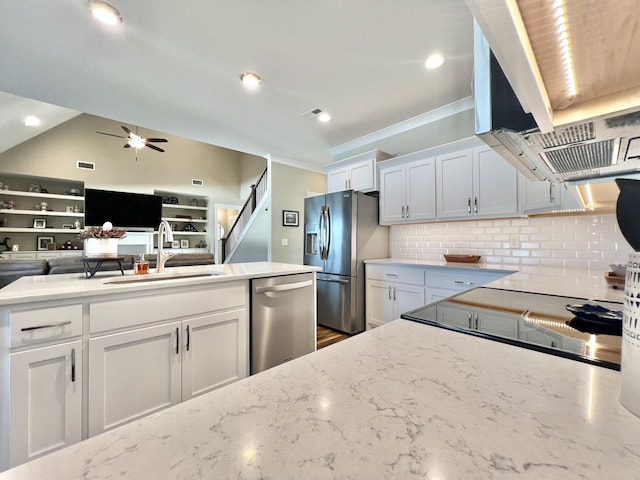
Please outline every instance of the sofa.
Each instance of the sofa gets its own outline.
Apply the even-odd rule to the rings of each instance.
[[[71,273],[84,273],[84,267],[81,256],[52,258],[47,260],[22,260],[0,259],[0,288],[5,286],[23,276],[64,274]],[[201,265],[214,264],[214,258],[212,253],[186,253],[184,254],[177,254],[169,259],[166,263],[166,267]],[[99,271],[111,271],[120,269],[118,262],[104,262]],[[134,260],[138,256],[126,255],[122,262],[123,269],[132,269]],[[147,254],[144,259],[149,261],[150,268],[155,268],[157,260],[156,254]]]

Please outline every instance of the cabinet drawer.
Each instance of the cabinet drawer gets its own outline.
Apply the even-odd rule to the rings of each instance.
[[[10,313],[11,347],[23,346],[56,340],[61,340],[82,335],[82,304],[64,306],[12,312]]]
[[[430,269],[426,271],[426,286],[446,289],[465,290],[481,286],[498,279],[507,274],[490,272],[472,272],[463,270],[445,269]]]
[[[219,284],[204,290],[171,293],[165,290],[158,291],[153,295],[127,298],[123,299],[91,303],[90,308],[90,320],[89,333],[93,334],[126,328],[207,313],[235,308],[244,308],[247,302],[248,294],[247,283]]]
[[[423,269],[408,267],[391,265],[387,266],[366,264],[366,278],[371,279],[389,281],[396,283],[400,283],[423,286],[425,281],[425,274]]]

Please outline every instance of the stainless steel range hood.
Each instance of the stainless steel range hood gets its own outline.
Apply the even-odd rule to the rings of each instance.
[[[634,111],[627,113],[602,117],[562,126],[549,133],[541,133],[530,114],[525,113],[512,90],[479,27],[474,24],[474,95],[476,107],[476,135],[531,179],[546,179],[556,182],[569,182],[593,180],[610,180],[615,177],[640,172],[640,112]]]

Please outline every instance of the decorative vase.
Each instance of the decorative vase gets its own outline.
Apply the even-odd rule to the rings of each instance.
[[[621,367],[621,386],[620,401],[623,406],[636,416],[640,416],[640,252],[634,252],[629,255],[625,281],[623,320]]]
[[[98,256],[102,257],[109,256],[117,256],[118,244],[118,238],[89,238],[85,240],[84,248],[85,252],[84,251],[85,256]]]

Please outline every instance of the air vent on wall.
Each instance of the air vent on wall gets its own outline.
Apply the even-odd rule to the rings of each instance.
[[[192,179],[192,185],[195,186],[203,186],[204,184],[203,180],[199,179]]]
[[[95,170],[95,163],[91,162],[77,161],[77,167],[78,169]]]

